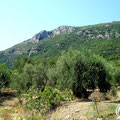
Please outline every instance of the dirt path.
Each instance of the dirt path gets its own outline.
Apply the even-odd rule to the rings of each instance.
[[[49,118],[49,120],[74,120],[72,119],[77,120],[92,120],[94,116],[94,112],[92,105],[92,102],[87,102],[83,101],[85,102],[71,102],[70,104],[68,103],[65,105],[61,106],[56,109],[57,110],[50,113],[49,114],[47,118]],[[112,102],[108,102],[104,101],[105,102],[99,102],[97,108],[98,106],[99,116],[109,116],[107,115],[113,114],[113,107],[113,103]],[[96,115],[98,113],[96,112],[95,112]],[[117,104],[114,105],[115,107]]]
[[[72,103],[68,103],[65,105],[61,106],[56,109],[57,110],[49,114],[49,116],[50,120],[55,120],[53,119],[58,120],[69,120],[67,119],[72,120],[73,120],[74,117],[75,120],[79,120],[77,119],[81,120],[86,119],[86,115],[88,111],[89,105],[90,107],[91,102],[70,102]]]
[[[47,118],[49,118],[49,120],[74,120],[72,119],[77,120],[87,120],[91,119],[92,120],[94,115],[94,111],[92,106],[92,102],[84,101],[79,102],[73,101],[75,102],[72,102],[64,104],[56,109],[56,110],[50,113],[49,114]],[[98,106],[99,115],[102,116],[107,116],[113,114],[113,110],[116,118],[117,117],[115,113],[116,106],[117,107],[120,103],[120,90],[118,90],[118,95],[117,99],[113,99],[115,100],[114,102],[114,106],[113,103],[112,99],[110,100],[99,102],[98,101],[98,105],[97,108]]]

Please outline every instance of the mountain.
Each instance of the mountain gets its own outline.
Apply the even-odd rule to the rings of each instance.
[[[66,50],[70,47],[80,50],[89,50],[97,54],[99,54],[106,58],[107,60],[112,61],[116,61],[120,60],[120,22],[118,21],[116,22],[106,23],[94,25],[85,26],[81,27],[63,26],[58,27],[58,28],[51,31],[48,31],[44,30],[36,34],[30,39],[27,40],[8,49],[4,51],[0,51],[0,63],[5,63],[11,66],[11,65],[16,59],[17,58],[21,56],[31,56],[29,57],[37,56],[41,58],[46,58],[50,57],[59,56],[61,52],[61,51]]]

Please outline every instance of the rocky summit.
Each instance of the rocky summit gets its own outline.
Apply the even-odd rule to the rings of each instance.
[[[37,42],[36,43],[45,38],[47,38],[51,36],[52,35],[56,36],[54,35],[56,35],[69,33],[74,31],[78,29],[78,27],[66,26],[62,26],[58,27],[58,28],[51,31],[48,31],[44,30],[34,35],[29,42],[35,42],[33,43]]]
[[[8,55],[18,54],[16,55],[20,54],[18,55],[24,54],[28,54],[30,55],[32,53],[38,52],[37,47],[36,45],[31,47],[28,51],[25,50],[27,46],[28,46],[33,43],[39,43],[41,39],[42,40],[46,38],[48,38],[52,36],[55,37],[57,35],[61,34],[65,34],[70,33],[78,29],[78,27],[66,26],[61,26],[59,27],[58,28],[51,31],[47,31],[45,30],[41,31],[33,36],[32,38],[11,48],[1,52],[3,53],[1,54]],[[23,46],[25,47],[22,47]]]
[[[78,27],[66,26],[62,26],[58,27],[58,28],[53,30],[52,33],[54,35],[64,34],[72,32],[78,29]]]
[[[30,42],[38,42],[42,39],[47,38],[53,33],[45,30],[42,31],[36,34],[31,38]]]

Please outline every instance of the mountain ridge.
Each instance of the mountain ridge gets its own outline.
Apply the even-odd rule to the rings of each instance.
[[[64,26],[61,26],[55,29],[50,31],[44,30],[43,30],[36,34],[31,38],[30,42],[38,42],[42,39],[50,37],[50,35],[56,36],[54,35],[56,35],[68,33],[73,32],[73,31],[78,29],[78,27],[67,26],[63,25]]]
[[[10,48],[5,50],[6,51],[0,51],[0,63],[10,63],[8,62],[13,61],[19,56],[36,56],[36,55],[44,58],[48,57],[52,57],[60,54],[62,50],[66,50],[70,47],[76,48],[80,50],[82,48],[95,49],[95,45],[93,48],[94,43],[96,46],[100,46],[96,43],[98,43],[101,41],[109,46],[111,40],[120,38],[120,22],[118,21],[116,22],[106,23],[94,25],[85,26],[79,27],[65,26],[61,26],[53,30],[49,31],[45,30],[41,31],[36,34],[31,38]],[[115,46],[114,46],[116,50],[119,50],[119,48],[115,42]],[[104,49],[100,51],[111,51],[109,50]],[[103,49],[102,46],[101,47],[100,45],[101,49]],[[117,40],[118,42],[120,41],[118,40]],[[116,41],[111,41],[114,42]]]

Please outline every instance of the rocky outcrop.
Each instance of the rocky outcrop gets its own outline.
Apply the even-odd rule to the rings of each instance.
[[[97,30],[81,30],[76,32],[76,35],[80,36],[82,39],[82,37],[86,38],[97,39],[101,39],[99,38],[103,39],[104,39],[104,38],[109,40],[110,39],[116,37],[114,38],[119,38],[120,37],[120,33],[116,32],[118,31],[114,32],[112,30],[110,31],[103,31],[99,30],[95,29]],[[108,25],[107,26],[108,28]]]
[[[58,28],[53,30],[52,33],[54,35],[64,34],[62,33],[66,34],[64,33],[69,33],[74,31],[78,29],[78,27],[66,26],[62,26],[58,27]]]
[[[61,26],[51,31],[48,31],[44,30],[36,34],[30,39],[18,45],[4,51],[1,51],[0,54],[7,55],[14,55],[14,54],[18,55],[27,54],[25,55],[30,55],[38,52],[41,51],[41,49],[36,43],[39,43],[40,46],[43,42],[44,44],[44,38],[50,38],[46,40],[49,40],[47,41],[52,40],[52,38],[60,34],[65,34],[69,36],[70,33],[74,31],[76,35],[79,39],[84,39],[89,38],[94,40],[95,39],[106,39],[108,40],[112,38],[118,38],[120,37],[120,33],[118,27],[116,29],[116,27],[114,28],[111,23],[107,23],[109,24],[104,24],[94,27],[96,26],[80,27],[65,26]],[[59,43],[58,43],[57,43],[53,46],[55,47],[59,47],[63,45]],[[42,51],[43,50],[45,49],[42,49]],[[41,41],[42,39],[43,41]]]
[[[31,38],[30,42],[35,42],[33,43],[38,42],[42,39],[47,38],[53,33],[45,30],[42,31],[36,34]]]
[[[29,52],[29,56],[34,53],[38,52],[39,51],[37,46],[33,46],[31,50]]]
[[[44,30],[34,35],[31,39],[31,40],[28,41],[31,42],[36,43],[45,38],[51,37],[49,36],[52,35],[56,36],[54,35],[64,34],[68,33],[73,32],[73,31],[78,29],[78,27],[65,26],[62,26],[58,27],[58,28],[51,31],[48,31]]]
[[[120,37],[120,32],[119,34],[116,30],[115,35],[115,37],[118,38]]]
[[[10,49],[12,50],[7,50],[3,51],[3,54],[6,55],[10,55],[11,53],[11,55],[15,53],[15,49]]]
[[[8,49],[2,52],[2,54],[7,55],[12,55],[16,54],[17,55],[28,54],[28,52],[23,48],[24,49],[20,48],[22,49],[18,48],[17,48],[15,49],[9,49],[11,50]]]

